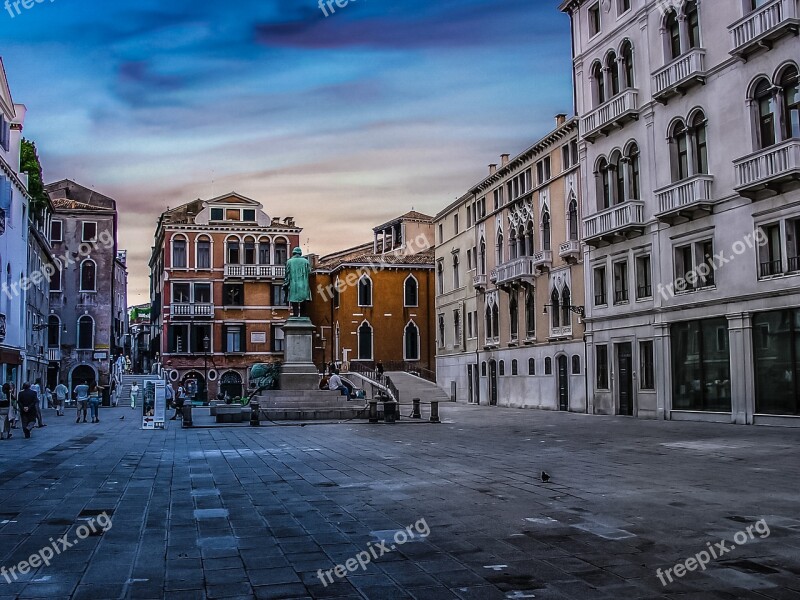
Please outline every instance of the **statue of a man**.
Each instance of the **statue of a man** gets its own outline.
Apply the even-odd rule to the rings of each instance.
[[[287,261],[286,266],[285,282],[283,288],[287,291],[288,301],[292,309],[292,313],[294,317],[300,317],[302,314],[302,303],[311,300],[311,291],[309,283],[309,278],[311,270],[309,260],[303,257],[301,248],[298,247],[293,250],[293,257]]]

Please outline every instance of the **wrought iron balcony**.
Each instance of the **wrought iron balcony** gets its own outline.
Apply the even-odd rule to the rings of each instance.
[[[226,264],[224,275],[227,278],[256,279],[285,278],[285,266],[281,265],[248,265]]]
[[[583,116],[580,121],[580,133],[590,142],[614,128],[622,126],[626,121],[638,119],[638,89],[626,89],[609,100],[596,109]]]
[[[700,48],[694,48],[657,71],[652,75],[653,89],[653,98],[660,102],[666,103],[671,96],[682,94],[694,85],[703,84],[706,78],[705,67],[705,50]]]
[[[48,361],[53,362],[61,362],[61,348],[48,348],[47,351]]]
[[[576,260],[580,258],[581,249],[579,240],[568,240],[559,245],[559,256],[566,260],[574,259]]]
[[[478,289],[485,289],[487,284],[487,276],[484,274],[478,274],[473,277],[473,286]]]
[[[729,27],[731,38],[732,49],[730,53],[735,56],[744,58],[762,48],[770,48],[775,41],[787,34],[796,34],[800,28],[800,17],[797,0],[773,0],[748,14]]]
[[[493,272],[493,281],[499,286],[525,280],[532,281],[536,274],[536,270],[534,266],[534,259],[531,257],[521,257],[499,265]]]
[[[694,219],[711,213],[713,203],[711,190],[714,178],[710,175],[701,174],[675,183],[655,191],[660,212],[655,216],[660,220],[672,224]]]
[[[197,318],[195,317],[212,318],[214,315],[214,304],[206,303],[174,303],[170,305],[170,313],[171,317],[184,318]]]
[[[551,250],[543,250],[545,251],[536,252],[533,257],[533,265],[535,269],[543,270],[548,269],[552,266],[553,258],[553,254]]]
[[[753,199],[780,193],[786,184],[800,180],[800,138],[793,138],[734,161],[737,185],[736,190],[740,195]]]
[[[641,235],[645,224],[644,211],[645,203],[637,200],[631,200],[602,211],[584,220],[584,241],[594,247],[602,246]]]

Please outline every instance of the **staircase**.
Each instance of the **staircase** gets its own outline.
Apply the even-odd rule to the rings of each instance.
[[[399,400],[401,404],[410,404],[414,398],[419,398],[423,403],[436,402],[450,402],[450,398],[446,392],[440,388],[434,383],[402,371],[389,371],[384,374],[389,377],[399,393]]]
[[[139,387],[139,393],[137,397],[137,406],[141,406],[144,388],[144,381],[158,378],[154,375],[123,375],[119,393],[117,397],[118,401],[118,406],[130,406],[130,400],[131,388],[135,380]]]

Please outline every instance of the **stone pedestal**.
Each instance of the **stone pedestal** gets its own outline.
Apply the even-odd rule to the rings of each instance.
[[[285,338],[285,356],[281,374],[281,390],[318,390],[319,376],[317,368],[314,364],[312,358],[314,326],[308,317],[292,317],[287,320],[283,327]]]

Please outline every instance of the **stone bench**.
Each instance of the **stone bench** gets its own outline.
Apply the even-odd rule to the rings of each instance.
[[[216,417],[216,423],[236,423],[249,422],[251,412],[250,407],[243,407],[237,404],[233,405],[219,404],[211,408],[211,415]]]

